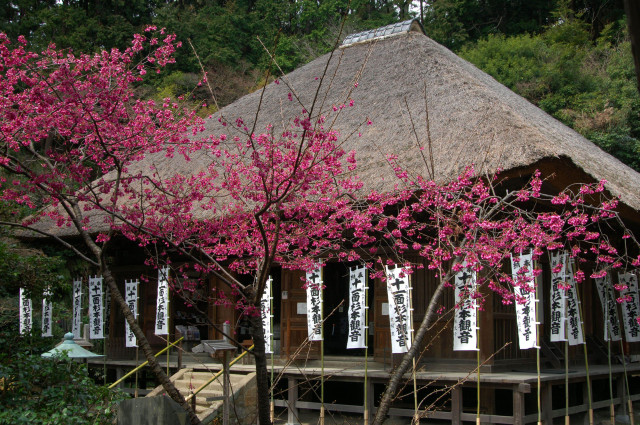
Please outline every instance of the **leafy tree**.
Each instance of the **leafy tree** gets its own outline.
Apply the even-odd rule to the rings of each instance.
[[[629,43],[626,39],[623,26],[613,24],[602,31],[602,36],[595,43],[591,41],[588,28],[584,22],[574,19],[556,25],[539,35],[523,35],[508,37],[501,35],[491,35],[463,49],[461,55],[519,94],[525,97],[593,141],[603,149],[637,170],[640,170],[638,155],[640,151],[640,140],[638,136],[638,107],[640,98],[634,84],[634,70]]]

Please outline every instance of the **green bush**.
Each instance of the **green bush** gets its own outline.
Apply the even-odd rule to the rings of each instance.
[[[87,376],[87,368],[85,364],[73,361],[65,357],[43,358],[38,354],[33,354],[25,350],[25,344],[12,354],[0,352],[0,424],[63,424],[67,425],[102,424],[112,423],[115,417],[117,403],[124,398],[123,394],[97,384]]]

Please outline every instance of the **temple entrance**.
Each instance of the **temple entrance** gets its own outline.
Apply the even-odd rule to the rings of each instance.
[[[325,318],[324,325],[324,355],[356,356],[364,356],[364,349],[347,349],[347,340],[349,333],[349,322],[348,318],[349,310],[349,266],[341,263],[328,263],[324,269],[324,285],[325,283],[323,313]],[[369,332],[368,337],[368,346],[372,347],[373,338]],[[372,305],[373,296],[373,291],[369,290],[369,305]],[[370,315],[370,320],[374,317]],[[370,313],[374,310],[370,309]]]
[[[338,356],[364,356],[365,349],[347,349],[349,300],[349,264],[328,263],[323,269],[323,279],[325,287],[323,294],[324,338],[324,354]],[[305,274],[301,271],[283,269],[281,283],[281,325],[280,329],[281,355],[288,358],[293,358],[296,352],[301,348],[300,356],[309,359],[318,359],[320,355],[320,342],[306,342],[308,334],[307,317],[306,291],[302,288]],[[369,311],[369,320],[371,324],[374,320],[373,295],[373,284],[369,283],[368,305],[372,306]],[[368,333],[369,356],[373,355],[373,328],[371,326]],[[387,320],[387,335],[388,339],[388,318]]]

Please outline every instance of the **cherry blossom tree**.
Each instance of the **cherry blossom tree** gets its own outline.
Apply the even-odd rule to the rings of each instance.
[[[505,305],[520,302],[512,289],[518,287],[525,293],[536,291],[536,283],[521,277],[514,280],[510,273],[505,273],[503,265],[509,262],[511,255],[531,252],[534,260],[560,250],[567,250],[578,265],[575,277],[578,284],[586,280],[584,263],[589,262],[593,265],[592,279],[617,270],[640,266],[638,239],[627,228],[616,211],[619,201],[607,194],[604,181],[592,184],[574,184],[557,193],[542,178],[537,170],[527,182],[512,190],[514,183],[500,175],[480,176],[470,167],[453,182],[439,184],[399,165],[394,157],[390,157],[389,162],[400,182],[401,190],[395,193],[378,195],[370,208],[377,209],[370,216],[378,215],[366,232],[377,231],[392,245],[398,256],[415,251],[425,260],[420,265],[404,263],[406,273],[412,273],[418,268],[426,267],[434,271],[439,282],[428,305],[423,319],[415,333],[413,344],[392,374],[375,415],[374,424],[382,424],[412,362],[424,348],[426,333],[443,312],[442,298],[447,288],[453,287],[454,276],[464,268],[475,270],[478,274],[477,289],[464,295],[476,299],[481,305],[489,292],[499,295]],[[388,212],[380,211],[380,203],[395,206]],[[543,269],[533,268],[533,276],[538,276]],[[432,162],[424,161],[428,170]],[[627,289],[616,285],[617,290]]]
[[[250,319],[256,365],[260,423],[270,423],[269,398],[270,381],[267,372],[264,332],[259,314],[260,302],[272,266],[303,270],[313,269],[316,263],[345,255],[341,248],[354,239],[346,236],[355,229],[353,218],[362,216],[358,200],[361,184],[348,174],[356,168],[354,152],[347,153],[339,145],[337,132],[324,128],[324,117],[312,122],[309,113],[302,110],[300,116],[293,119],[290,128],[278,134],[271,127],[259,134],[250,131],[240,119],[233,123],[242,136],[219,135],[192,147],[188,162],[188,174],[177,174],[147,162],[138,170],[130,172],[124,191],[131,201],[112,211],[121,233],[143,245],[165,247],[157,262],[171,262],[176,255],[188,260],[176,268],[177,274],[186,276],[194,269],[204,275],[215,275],[237,295],[236,306]],[[241,279],[242,274],[251,276],[251,282]],[[349,258],[361,258],[354,251]]]
[[[141,246],[164,247],[159,258],[150,260],[170,262],[176,254],[190,261],[179,271],[187,273],[189,268],[217,276],[239,294],[238,305],[252,318],[261,423],[269,423],[268,382],[262,325],[256,313],[270,269],[275,263],[288,268],[311,269],[317,260],[337,254],[351,225],[350,217],[358,210],[358,181],[345,175],[356,167],[354,154],[342,151],[336,132],[324,128],[323,117],[311,122],[311,113],[302,110],[289,129],[277,135],[271,127],[256,135],[240,119],[232,124],[242,136],[199,137],[203,122],[167,99],[161,106],[154,102],[136,100],[133,89],[151,69],[158,70],[173,61],[174,35],[156,39],[156,28],[148,28],[149,36],[136,35],[131,48],[123,52],[114,50],[90,56],[56,51],[54,45],[40,55],[27,51],[24,38],[14,47],[4,35],[0,38],[2,103],[0,109],[3,119],[0,142],[2,200],[19,208],[26,206],[35,212],[26,222],[0,222],[54,239],[100,270],[156,376],[171,397],[189,410],[192,423],[199,421],[157,363],[148,342],[124,300],[106,260],[116,235],[123,235]],[[251,274],[253,283],[243,285],[237,274]],[[80,236],[84,249],[69,241],[71,236]],[[160,166],[161,161],[171,161],[172,167]]]
[[[620,250],[613,229],[625,229],[616,212],[617,200],[607,197],[604,183],[579,185],[554,193],[537,173],[514,191],[500,176],[479,176],[471,166],[453,182],[440,183],[400,166],[393,157],[388,160],[398,179],[398,188],[390,193],[366,193],[353,174],[357,167],[355,152],[344,152],[340,135],[313,113],[313,105],[303,108],[283,132],[270,127],[256,130],[248,121],[221,122],[229,128],[229,134],[202,137],[203,122],[168,99],[162,104],[135,99],[133,90],[149,70],[158,70],[173,60],[174,36],[153,37],[157,30],[149,28],[149,36],[136,35],[131,48],[88,56],[56,51],[53,46],[41,54],[28,53],[23,38],[14,47],[5,36],[0,36],[0,113],[3,117],[0,132],[1,200],[17,207],[30,207],[35,213],[26,222],[0,224],[18,227],[55,239],[100,270],[158,380],[173,399],[190,409],[158,364],[143,333],[121,295],[105,257],[118,234],[159,253],[152,261],[169,263],[179,256],[178,278],[191,270],[218,277],[238,294],[238,306],[251,318],[256,360],[260,423],[270,423],[268,398],[269,388],[262,324],[257,314],[271,266],[308,270],[326,260],[365,261],[375,277],[384,278],[383,265],[401,262],[409,274],[418,266],[402,260],[407,254],[418,253],[428,268],[436,272],[440,282],[407,354],[393,373],[375,418],[381,424],[405,374],[422,345],[428,328],[438,316],[440,298],[463,263],[479,272],[479,291],[470,295],[481,299],[488,289],[497,293],[507,302],[514,302],[513,286],[532,288],[531,282],[516,282],[502,271],[502,265],[511,253],[533,252],[535,258],[558,249],[568,249],[575,258],[596,263],[596,273],[640,262]],[[65,236],[79,235],[85,250],[70,242]],[[637,246],[635,235],[624,233],[624,240]],[[199,420],[190,410],[192,424]]]
[[[110,237],[115,230],[113,216],[108,212],[122,201],[122,178],[129,165],[155,152],[184,151],[189,128],[197,130],[199,123],[194,114],[183,111],[175,104],[136,100],[134,88],[149,70],[159,70],[173,60],[172,55],[176,47],[175,36],[148,27],[145,35],[135,35],[131,47],[125,50],[102,51],[94,55],[76,55],[70,51],[58,51],[53,45],[40,54],[28,51],[26,40],[21,36],[15,45],[4,34],[0,34],[0,163],[3,171],[0,177],[0,200],[16,209],[29,208],[34,214],[23,222],[4,222],[0,224],[25,229],[56,240],[100,271],[111,290],[112,297],[131,327],[152,371],[170,396],[188,410],[192,424],[200,422],[159,365],[144,334],[124,300],[106,260],[110,247]],[[78,235],[85,248],[72,243],[65,236]],[[105,233],[95,236],[96,228],[106,229]]]

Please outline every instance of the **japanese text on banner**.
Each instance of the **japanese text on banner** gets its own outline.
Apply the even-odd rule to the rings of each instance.
[[[411,290],[409,282],[409,275],[404,272],[402,268],[396,267],[392,269],[386,266],[387,283],[387,291],[389,307],[390,333],[391,333],[392,353],[405,353],[411,348],[412,340],[412,317],[410,303],[411,299]]]
[[[367,327],[365,321],[365,317],[366,301],[365,297],[366,277],[366,269],[363,267],[358,267],[350,270],[349,277],[349,304],[348,321],[349,325],[347,343],[347,349],[366,348],[366,343]]]
[[[102,276],[89,277],[89,319],[90,339],[104,339],[104,327],[103,296],[103,280]]]
[[[43,294],[42,307],[42,337],[52,337],[52,324],[53,304],[50,299],[51,295],[51,290],[45,290]]]
[[[558,252],[551,255],[551,278],[550,311],[551,315],[550,326],[550,342],[559,342],[567,340],[566,333],[566,293],[563,288],[565,284],[566,276],[566,254],[562,252]]]
[[[572,261],[568,261],[566,271],[567,269],[566,281],[568,288],[566,291],[567,306],[566,310],[567,316],[567,326],[569,345],[573,345],[584,344],[583,327],[581,317],[581,312],[580,305],[577,294],[576,282],[574,276],[574,267]]]
[[[73,281],[73,306],[72,331],[74,335],[74,338],[81,338],[82,316],[82,281],[79,279]]]
[[[271,293],[272,279],[270,276],[266,282],[264,291],[260,301],[260,311],[264,335],[265,353],[268,354],[273,353],[272,344],[273,335],[272,334],[272,323],[273,317],[271,309],[271,302],[272,298]]]
[[[476,272],[469,267],[464,267],[455,276],[455,299],[457,303],[457,307],[455,313],[453,328],[454,344],[453,351],[474,351],[478,350],[477,332],[477,302],[474,297],[476,290]]]
[[[137,309],[138,287],[139,282],[137,280],[133,281],[125,281],[125,300],[135,319],[137,320]],[[125,337],[126,347],[137,347],[137,340],[135,336],[130,327],[129,323],[125,320]]]
[[[318,341],[322,340],[322,322],[323,318],[322,305],[322,271],[321,267],[318,267],[310,272],[306,273],[307,310],[308,338],[311,341]]]
[[[620,297],[626,299],[621,305],[623,316],[623,320],[625,332],[625,340],[628,342],[635,342],[640,341],[640,326],[636,319],[640,314],[640,305],[638,295],[638,281],[637,276],[633,273],[618,273],[619,285],[624,285],[628,287],[620,292]]]
[[[169,314],[168,310],[169,302],[169,284],[168,280],[169,272],[169,267],[159,268],[158,271],[157,299],[156,308],[155,335],[168,335],[169,331],[168,326],[168,322]]]
[[[609,334],[611,337],[611,341],[620,341],[622,336],[617,310],[617,302],[614,293],[610,275],[607,274],[604,278],[595,278],[596,287],[598,291],[599,298],[602,306],[603,316],[605,319],[606,324],[604,327],[604,341],[609,341]]]
[[[20,288],[19,293],[19,302],[20,306],[19,315],[19,331],[21,335],[27,334],[31,332],[32,326],[32,303],[31,299],[27,297],[24,288]]]
[[[532,254],[519,255],[511,255],[512,278],[514,282],[514,292],[516,296],[515,304],[516,310],[516,317],[519,336],[519,343],[520,349],[527,349],[536,348],[537,340],[537,330],[536,315],[537,305],[533,267]]]

